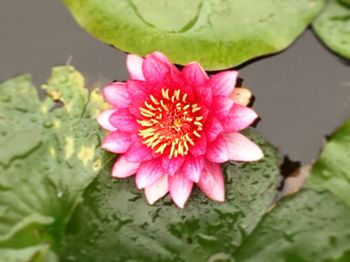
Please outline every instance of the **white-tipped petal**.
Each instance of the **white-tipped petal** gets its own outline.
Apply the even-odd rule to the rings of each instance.
[[[108,85],[103,88],[103,93],[105,100],[117,108],[127,108],[129,105],[131,101],[129,94],[127,90],[127,86],[126,83],[119,82],[115,82]]]
[[[178,207],[183,208],[190,195],[192,191],[193,186],[193,182],[185,177],[183,174],[182,174],[177,173],[172,176],[168,176],[169,182],[169,190],[171,197],[174,202]]]
[[[117,128],[110,123],[109,119],[111,115],[115,112],[116,112],[116,109],[109,109],[100,113],[97,118],[97,121],[101,127],[108,131],[112,132],[117,130]]]
[[[229,160],[240,161],[256,161],[262,159],[264,155],[260,147],[249,139],[243,135],[239,133],[225,133],[224,136],[228,146],[229,156]]]
[[[102,148],[111,152],[116,153],[125,153],[129,148],[132,143],[132,141],[130,133],[123,132],[119,131],[115,131],[105,137],[104,141],[102,143]]]
[[[145,195],[147,200],[150,205],[152,205],[157,201],[168,193],[168,177],[167,175],[163,175],[157,182],[150,186],[145,188]]]
[[[144,59],[141,57],[137,55],[133,54],[129,54],[128,56],[127,54],[127,68],[131,79],[138,80],[144,80],[144,74],[143,76],[142,66]]]
[[[141,164],[137,171],[135,180],[137,188],[142,189],[150,186],[157,182],[165,173],[163,168],[159,159],[154,159],[149,161],[141,163]]]
[[[205,194],[211,199],[215,201],[223,202],[225,198],[224,177],[221,168],[219,164],[212,163],[207,161],[205,164],[204,168],[199,181],[197,184],[201,191]]]
[[[120,156],[116,162],[115,163],[112,170],[112,177],[119,178],[123,178],[128,177],[135,174],[140,164],[141,163],[130,162],[126,160],[124,156]]]

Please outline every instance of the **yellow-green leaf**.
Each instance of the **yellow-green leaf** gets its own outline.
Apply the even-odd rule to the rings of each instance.
[[[324,0],[265,0],[261,1],[253,0],[152,0],[64,0],[66,4],[80,25],[95,37],[124,51],[144,55],[156,51],[162,51],[175,63],[183,65],[194,60],[199,62],[208,70],[215,70],[227,68],[238,65],[250,59],[264,55],[278,52],[289,46],[304,30],[315,17],[324,5]]]

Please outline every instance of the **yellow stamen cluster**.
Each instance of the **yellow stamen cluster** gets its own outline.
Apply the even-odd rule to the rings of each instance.
[[[190,147],[195,145],[195,140],[201,137],[201,133],[203,129],[203,117],[201,114],[201,107],[195,103],[191,104],[188,100],[188,94],[183,92],[179,89],[173,90],[162,88],[158,99],[152,95],[144,103],[140,110],[141,119],[136,120],[141,127],[139,131],[139,136],[143,139],[143,143],[150,148],[156,153],[163,154],[168,154],[169,158],[174,158],[187,155]]]

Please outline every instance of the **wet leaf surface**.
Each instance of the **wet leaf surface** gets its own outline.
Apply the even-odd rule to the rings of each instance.
[[[253,232],[239,249],[235,255],[236,262],[243,262],[247,261],[252,262],[268,261],[279,262],[338,261],[346,252],[350,252],[350,209],[340,200],[330,193],[326,192],[321,193],[311,190],[303,190],[303,191],[281,202],[268,214],[263,219]]]
[[[320,158],[316,162],[311,171],[309,180],[307,186],[313,188],[320,190],[326,189],[331,192],[346,203],[350,208],[350,135],[350,119],[337,130],[335,132],[327,143],[322,152]]]
[[[121,261],[204,261],[217,258],[229,258],[233,252],[250,233],[271,204],[275,195],[280,178],[278,169],[279,161],[274,148],[251,131],[248,136],[253,137],[262,146],[266,156],[263,160],[256,163],[241,164],[233,163],[228,164],[223,167],[226,175],[226,202],[221,204],[208,200],[199,190],[195,190],[185,208],[181,209],[175,207],[168,196],[154,206],[148,205],[142,193],[135,188],[133,179],[112,179],[109,175],[109,169],[102,172],[84,194],[84,202],[80,205],[72,218],[68,228],[61,253],[65,261]]]
[[[10,247],[25,256],[30,254],[32,246],[49,241],[55,250],[55,243],[60,237],[63,229],[75,207],[81,199],[82,192],[94,178],[102,167],[104,154],[99,149],[100,137],[102,133],[96,123],[95,118],[100,108],[104,105],[100,96],[96,93],[89,94],[84,87],[84,78],[71,67],[58,67],[53,69],[52,76],[47,85],[42,86],[48,95],[43,102],[39,100],[36,89],[32,84],[29,76],[21,76],[7,81],[0,84],[0,219],[0,253],[11,254]],[[55,104],[54,100],[62,102],[63,106],[59,108],[53,108]],[[24,256],[21,261],[27,261]]]
[[[338,54],[346,58],[350,59],[350,1],[346,0],[330,0],[327,5],[323,11],[313,23],[313,27],[315,32],[325,44],[327,46],[333,51]]]
[[[350,255],[350,157],[349,149],[350,145],[350,119],[334,132],[334,133],[324,147],[320,157],[313,166],[309,174],[309,180],[302,191],[278,203],[274,209],[264,217],[256,228],[234,255],[236,262],[245,261],[253,262],[258,261],[290,262],[323,261],[349,261]]]
[[[207,70],[217,70],[235,66],[256,57],[277,52],[285,48],[293,42],[304,30],[322,8],[325,1],[321,0],[295,0],[291,1],[277,0],[258,1],[254,0],[179,0],[175,1],[169,0],[158,1],[154,0],[145,1],[141,0],[65,0],[66,4],[80,25],[95,37],[124,51],[144,55],[156,50],[161,51],[171,58],[172,62],[182,65],[194,60],[200,62]]]

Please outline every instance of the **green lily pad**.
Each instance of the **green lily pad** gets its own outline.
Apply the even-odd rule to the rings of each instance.
[[[349,258],[350,250],[350,208],[330,193],[326,192],[317,192],[313,190],[304,190],[288,199],[281,202],[273,209],[271,213],[267,214],[261,222],[234,255],[236,262],[257,262],[264,261],[283,262],[330,261],[337,261],[343,257]]]
[[[350,60],[350,6],[344,5],[350,3],[348,0],[343,0],[343,4],[337,0],[330,0],[324,10],[319,16],[313,23],[313,27],[315,32],[325,44],[327,46],[333,51],[338,54]]]
[[[281,202],[277,203],[277,207],[264,217],[254,231],[237,251],[234,256],[237,262],[272,261],[276,262],[293,261],[349,261],[350,257],[350,157],[349,149],[350,145],[350,119],[334,133],[326,144],[319,159],[314,165],[310,173],[310,177],[305,189],[299,193]]]
[[[65,226],[77,204],[81,201],[81,196],[84,190],[93,180],[103,165],[103,160],[106,155],[100,148],[100,138],[103,133],[96,123],[95,117],[104,105],[102,98],[95,92],[90,94],[84,87],[84,78],[71,67],[58,67],[53,69],[53,73],[47,85],[42,86],[48,95],[43,101],[40,100],[29,76],[22,76],[12,79],[0,84],[0,220],[0,254],[10,254],[14,253],[29,255],[36,250],[35,246],[48,243],[55,249],[62,230]],[[19,260],[11,261],[28,261],[27,259]],[[55,101],[61,103],[55,106]]]
[[[157,50],[164,53],[175,63],[183,65],[194,60],[199,62],[208,70],[214,70],[223,69],[238,65],[253,58],[281,51],[292,43],[304,30],[324,5],[324,0],[295,0],[291,1],[277,0],[258,1],[254,0],[179,0],[175,1],[169,0],[158,1],[154,0],[145,1],[141,0],[64,0],[66,4],[80,25],[95,37],[124,51],[141,55],[145,55]]]
[[[60,255],[67,261],[194,261],[206,261],[210,258],[230,256],[231,253],[254,228],[271,204],[275,195],[280,178],[278,169],[279,163],[275,150],[266,142],[249,131],[250,136],[254,138],[262,147],[266,156],[264,160],[254,163],[243,164],[231,163],[224,166],[226,181],[226,195],[227,201],[221,204],[209,200],[198,190],[194,191],[184,209],[176,208],[168,196],[153,206],[148,205],[142,193],[135,188],[133,179],[112,179],[109,175],[110,169],[101,173],[84,194],[84,200],[75,213],[69,225]]]
[[[346,203],[350,207],[350,131],[350,119],[335,132],[330,141],[328,141],[322,152],[320,157],[314,165],[310,173],[310,178],[307,185],[308,187],[320,190],[325,189],[331,192]]]

